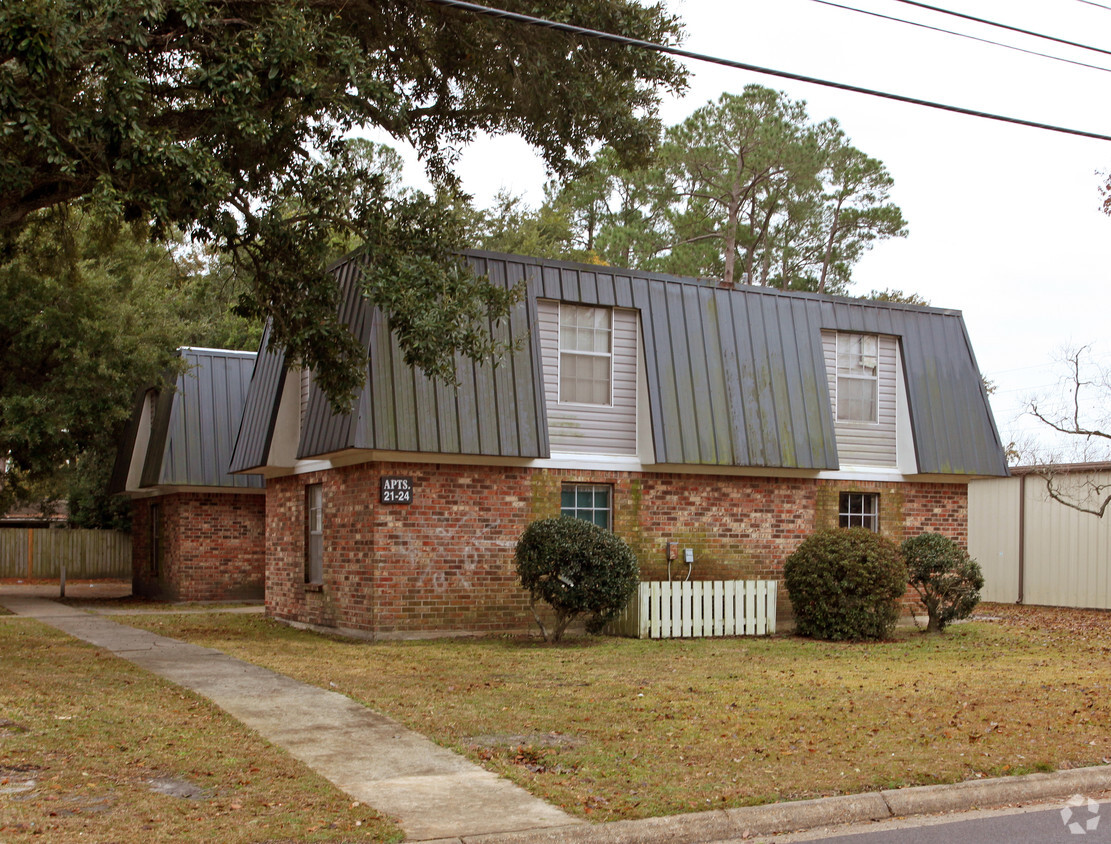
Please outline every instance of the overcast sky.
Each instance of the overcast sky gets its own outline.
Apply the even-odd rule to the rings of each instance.
[[[692,61],[690,90],[681,100],[669,99],[662,109],[665,124],[678,123],[700,105],[753,82],[784,90],[791,98],[806,100],[812,120],[836,117],[856,147],[884,162],[896,182],[892,195],[909,223],[909,237],[879,244],[856,265],[853,293],[891,287],[919,293],[935,306],[963,310],[980,368],[998,386],[992,404],[1004,443],[1039,432],[1039,423],[1021,415],[1025,397],[1052,392],[1063,369],[1053,363],[1065,345],[1093,344],[1097,359],[1111,365],[1111,261],[1111,218],[1102,213],[1098,171],[1111,170],[1111,143],[993,122]],[[1111,72],[1079,67],[802,0],[667,0],[686,25],[685,49],[766,67],[1019,118],[1111,135]],[[1111,51],[1111,10],[1083,0],[931,0],[933,5]],[[478,205],[485,205],[503,187],[538,204],[546,173],[522,141],[486,138],[463,153],[458,169]],[[1111,56],[1061,45],[919,9],[897,0],[842,0],[844,4],[1111,69]],[[411,183],[421,182],[415,166],[407,174]]]

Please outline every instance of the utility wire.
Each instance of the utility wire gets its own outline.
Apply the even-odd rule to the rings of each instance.
[[[480,15],[592,38],[616,44],[659,52],[689,59],[812,84],[970,116],[1082,137],[1111,141],[1111,135],[1079,130],[955,106],[861,87],[774,69],[686,50],[681,48],[657,43],[485,6],[463,0],[425,0],[429,4],[464,10]]]
[[[947,29],[910,20],[825,0],[811,0],[813,2],[835,8],[921,28],[945,34],[959,37],[1035,56],[1079,66],[1104,72],[1111,72],[1111,68],[1100,66],[1032,50],[957,31]],[[1085,3],[1091,0],[1080,0]]]
[[[1094,6],[1099,8],[1111,11],[1111,6],[1096,2],[1093,2],[1093,0],[1078,0],[1078,2],[1084,3],[1088,5]]]
[[[934,6],[914,0],[893,0],[904,4],[994,27],[1046,40],[1057,43],[1106,55],[1111,55],[1111,51],[1059,38],[974,16]]]

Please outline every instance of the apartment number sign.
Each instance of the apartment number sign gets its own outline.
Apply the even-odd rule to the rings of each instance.
[[[411,477],[380,477],[380,504],[411,504],[413,499],[413,486]]]

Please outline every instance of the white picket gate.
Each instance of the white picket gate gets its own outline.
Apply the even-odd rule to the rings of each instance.
[[[606,626],[606,633],[643,638],[680,638],[771,634],[776,630],[777,581],[660,581],[642,582],[626,609]]]

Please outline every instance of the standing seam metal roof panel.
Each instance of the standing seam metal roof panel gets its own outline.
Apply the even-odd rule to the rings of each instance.
[[[264,331],[253,369],[230,463],[229,471],[233,473],[265,466],[269,452],[278,405],[284,387],[285,375],[285,356],[282,350],[269,348],[270,331],[269,324]]]
[[[541,429],[542,393],[533,385],[540,359],[527,339],[528,301],[519,302],[508,321],[492,327],[497,337],[510,343],[520,341],[521,347],[508,353],[496,369],[487,361],[474,361],[458,356],[456,362],[458,388],[440,383],[406,364],[401,350],[380,310],[367,306],[359,281],[359,268],[366,260],[356,254],[336,265],[334,271],[344,304],[341,315],[368,349],[370,359],[367,380],[351,415],[335,415],[317,385],[313,384],[297,456],[304,458],[355,448],[434,453],[538,457],[547,456],[547,432]],[[488,274],[495,285],[523,279],[528,261],[511,271],[506,260],[490,262],[478,253],[465,256],[478,274]]]
[[[230,434],[243,415],[243,402],[253,371],[256,357],[253,352],[185,348],[178,351],[189,367],[178,377],[174,389],[165,391],[158,397],[141,482],[142,486],[184,486],[262,488],[262,478],[232,475],[228,471],[233,443]]]
[[[403,446],[446,453],[541,457],[549,454],[538,342],[524,333],[535,321],[535,298],[639,309],[653,443],[658,463],[823,469],[837,468],[837,453],[821,339],[821,329],[889,334],[900,338],[919,472],[1006,475],[1002,452],[959,312],[889,303],[865,302],[759,288],[716,289],[689,279],[472,250],[464,255],[474,268],[506,284],[526,279],[527,297],[509,322],[507,336],[521,344],[497,373],[486,363],[459,362],[460,388],[416,389],[415,375],[403,363],[382,315],[374,310],[367,342],[372,361],[354,438],[333,428],[324,442],[305,437],[305,457],[353,447],[395,450]],[[322,421],[314,405],[306,424],[318,432]],[[340,266],[336,276],[350,291],[352,274]],[[413,413],[433,416],[418,423]]]

